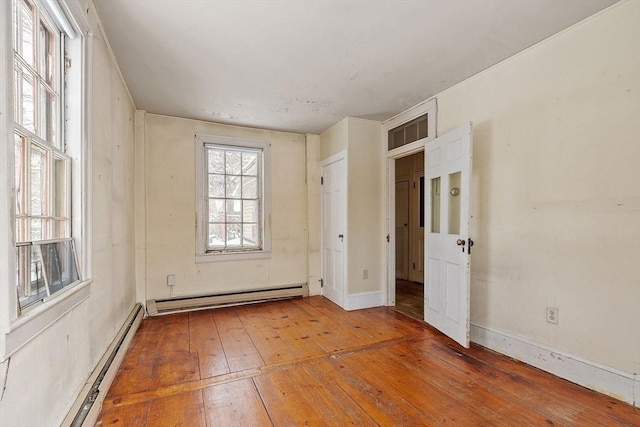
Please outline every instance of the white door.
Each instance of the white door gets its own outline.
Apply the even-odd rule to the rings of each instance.
[[[404,180],[396,182],[395,187],[395,214],[396,230],[395,234],[396,238],[396,278],[406,280],[409,278],[409,192],[409,181]]]
[[[464,346],[469,347],[470,279],[470,251],[472,243],[469,233],[469,200],[472,152],[472,127],[469,123],[425,144],[425,229],[427,233],[425,241],[425,321]]]
[[[346,194],[345,159],[341,158],[334,162],[324,165],[321,170],[322,182],[322,273],[323,285],[322,292],[324,296],[344,308],[345,281],[346,205]]]

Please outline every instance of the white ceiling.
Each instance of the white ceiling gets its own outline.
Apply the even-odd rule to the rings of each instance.
[[[542,40],[612,4],[615,0],[426,0],[421,1],[361,0],[255,1],[170,0],[93,0],[137,108],[154,113],[255,127],[318,134],[347,116],[384,120],[424,100],[478,72]]]

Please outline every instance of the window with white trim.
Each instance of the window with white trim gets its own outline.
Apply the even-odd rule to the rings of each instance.
[[[265,179],[268,175],[269,144],[265,141],[223,137],[198,135],[196,139],[198,154],[198,232],[198,255],[210,256],[223,255],[222,259],[228,259],[228,255],[258,254],[268,252],[270,248],[269,235],[265,220],[269,207],[268,188],[265,184]]]
[[[79,155],[75,161],[71,154],[80,152],[78,137],[72,140],[65,135],[65,123],[79,118],[64,117],[66,95],[65,74],[71,61],[65,58],[67,38],[59,20],[53,18],[40,0],[14,0],[12,12],[14,79],[14,159],[16,278],[18,311],[24,310],[45,300],[69,286],[81,282],[74,239],[72,232],[72,167],[79,167]],[[75,91],[75,101],[79,92]]]

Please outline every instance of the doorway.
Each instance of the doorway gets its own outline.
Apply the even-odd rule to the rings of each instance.
[[[396,267],[395,284],[395,309],[404,314],[422,321],[424,317],[424,216],[423,208],[424,203],[424,152],[419,152],[395,160],[395,252]]]

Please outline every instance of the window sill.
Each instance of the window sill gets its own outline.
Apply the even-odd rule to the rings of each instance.
[[[271,251],[265,251],[241,252],[217,253],[196,254],[196,263],[222,262],[231,261],[249,260],[258,259],[266,259],[271,258]]]
[[[56,297],[42,303],[22,313],[9,327],[1,336],[2,346],[0,353],[0,362],[9,357],[29,342],[35,338],[58,320],[89,297],[91,280],[85,280],[67,290],[60,292]]]

